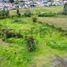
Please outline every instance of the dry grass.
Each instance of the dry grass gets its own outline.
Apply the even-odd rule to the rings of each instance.
[[[61,27],[65,30],[67,30],[67,17],[46,17],[42,18],[44,17],[41,18],[40,16],[39,20],[49,24],[55,25],[57,27]]]

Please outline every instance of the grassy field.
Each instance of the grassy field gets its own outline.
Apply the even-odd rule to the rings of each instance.
[[[63,16],[59,15],[59,16],[53,17],[38,17],[38,20],[41,21],[45,22],[46,23],[55,25],[57,27],[61,27],[65,30],[67,30],[67,18],[66,20],[67,16],[61,15]],[[24,9],[20,9],[20,13],[22,14],[28,10],[32,12],[35,17],[38,13],[44,13],[42,12],[49,13],[58,13],[62,12],[64,8],[60,6],[56,7],[58,6],[53,6],[51,7],[44,7],[46,8],[42,7],[36,8]],[[16,10],[12,10],[11,12],[10,10],[10,15],[16,15]]]
[[[0,20],[0,32],[3,29],[10,31],[11,28],[13,32],[15,33],[19,33],[24,36],[22,38],[18,38],[12,37],[8,38],[7,37],[5,41],[1,40],[5,37],[0,35],[0,67],[54,67],[56,61],[55,60],[59,61],[60,62],[61,62],[59,67],[63,66],[64,67],[64,58],[67,58],[67,32],[65,31],[63,31],[66,30],[67,30],[67,25],[66,20],[67,22],[67,16],[59,16],[57,17],[37,17],[37,21],[35,22],[32,21],[32,17],[18,17],[8,18]],[[36,50],[32,52],[29,52],[27,48],[27,43],[25,39],[25,36],[31,36],[29,35],[33,36],[36,42]],[[56,7],[46,8],[48,7],[44,8],[44,7],[42,8],[32,8],[31,10],[36,16],[36,12],[37,13],[40,11],[45,11],[45,9],[50,12],[52,11],[52,12],[56,11],[57,12],[62,11],[63,8],[61,7]],[[14,14],[14,10],[13,12],[11,11],[10,13],[11,15]],[[58,59],[59,57],[60,61]],[[64,29],[64,30],[60,30],[63,29]],[[43,23],[40,23],[41,22]]]
[[[67,30],[67,21],[66,17],[67,19],[66,15],[65,17],[46,17],[42,18],[44,17],[41,18],[40,16],[39,20],[42,21],[43,19],[43,22],[48,23],[50,26],[51,24],[54,25],[56,27],[60,27],[64,30]]]
[[[54,6],[52,7],[40,7],[34,8],[24,9],[20,9],[21,14],[22,14],[27,10],[29,10],[35,15],[40,12],[45,12],[49,13],[50,12],[55,13],[63,11],[63,7],[59,6],[58,7]],[[10,15],[16,15],[16,10],[12,10],[11,12],[10,10]]]

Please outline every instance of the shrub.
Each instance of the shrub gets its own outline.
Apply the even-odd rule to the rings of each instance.
[[[56,29],[61,32],[65,32],[61,27],[57,27]]]
[[[44,13],[39,13],[38,16],[41,17],[51,17],[56,16],[56,13],[51,13],[53,12],[47,13],[42,12]]]
[[[64,14],[66,14],[67,16],[67,1],[64,5]]]
[[[49,46],[54,49],[64,50],[65,48],[67,51],[67,46],[64,44],[58,43],[54,41],[50,41],[52,42],[48,42],[48,46]]]
[[[53,25],[48,25],[52,28],[55,28],[55,26]]]
[[[66,36],[67,36],[67,31],[65,29],[65,32],[61,35]]]
[[[37,15],[40,17],[44,17],[44,15],[45,17],[44,12],[40,13]]]
[[[25,17],[31,17],[32,15],[31,11],[30,10],[26,10],[24,14]]]
[[[39,24],[43,24],[43,21],[38,21]]]
[[[21,34],[12,32],[7,31],[6,33],[5,31],[6,38],[16,37],[17,38],[21,38],[23,36]]]
[[[33,16],[35,17],[32,17],[32,21],[35,22],[37,22],[37,17]]]
[[[5,10],[5,8],[2,10],[0,10],[0,18],[4,18],[9,16],[9,10]]]
[[[6,42],[13,43],[15,43],[22,44],[24,40],[21,38],[10,38],[6,40]]]
[[[34,40],[33,36],[29,36],[26,38],[27,42],[27,46],[29,51],[31,52],[35,50],[36,46],[35,47],[36,42],[35,44],[35,38]]]
[[[21,15],[19,9],[19,8],[16,9],[17,13],[17,17],[18,15],[20,18]]]
[[[3,36],[3,32],[1,30],[0,32],[0,38],[4,37]]]
[[[9,38],[23,38],[23,35],[19,34],[21,33],[17,33],[12,29],[3,29],[2,28],[1,33],[4,38],[2,39],[5,40]]]
[[[20,23],[18,24],[25,23],[20,19],[14,19],[13,23]]]

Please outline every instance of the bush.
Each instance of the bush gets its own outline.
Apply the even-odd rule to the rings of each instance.
[[[0,19],[5,18],[9,16],[9,10],[2,9],[4,10],[0,10],[0,18],[2,18]]]
[[[16,9],[17,13],[17,17],[18,15],[20,18],[21,15],[19,9],[19,8]]]
[[[44,17],[44,12],[40,13],[37,15],[40,17]]]
[[[6,42],[11,43],[13,43],[22,44],[24,40],[21,38],[10,38],[6,40]]]
[[[48,25],[52,28],[55,28],[55,26],[53,25]]]
[[[53,12],[47,13],[42,12],[44,13],[39,13],[38,16],[41,17],[51,17],[56,16],[56,13],[51,13]]]
[[[35,17],[32,17],[33,22],[37,22],[37,17],[33,16]]]
[[[66,32],[62,29],[64,28],[58,27],[56,29],[61,32]]]
[[[58,43],[54,41],[50,41],[52,42],[48,42],[48,46],[49,46],[54,49],[65,50],[63,49],[67,50],[67,46],[64,44],[61,45],[61,43]]]
[[[64,11],[66,11],[67,13],[67,3],[65,3],[64,6]]]
[[[35,44],[35,38],[34,40],[33,36],[29,36],[26,38],[27,42],[27,46],[29,51],[31,52],[35,50],[36,46],[35,47],[36,42]]]
[[[13,23],[19,23],[17,24],[25,23],[20,19],[14,19]]]
[[[3,37],[3,41],[9,38],[23,38],[23,35],[19,34],[21,33],[17,33],[12,29],[3,29],[1,30],[1,34],[4,38]]]
[[[31,17],[32,15],[31,11],[30,10],[26,10],[24,14],[25,17]]]
[[[64,5],[64,10],[63,14],[66,15],[67,15],[67,1]]]

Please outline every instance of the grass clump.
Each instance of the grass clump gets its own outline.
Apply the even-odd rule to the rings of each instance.
[[[37,22],[37,17],[35,16],[33,16],[32,19],[33,22]]]
[[[67,1],[64,5],[64,15],[67,15]]]
[[[2,9],[4,10],[0,10],[0,19],[5,19],[3,18],[9,17],[9,10],[7,9],[6,11],[5,8]]]
[[[52,42],[48,42],[48,46],[49,46],[54,49],[63,50],[67,50],[67,44],[66,46],[63,42],[62,46],[61,43],[58,43],[54,41],[50,41]]]
[[[23,38],[23,35],[19,34],[21,33],[17,33],[12,29],[2,29],[1,32],[2,37],[3,35],[3,40],[5,40],[9,38]]]
[[[24,12],[24,16],[27,17],[31,17],[32,15],[31,11],[28,9]]]
[[[39,13],[38,16],[41,17],[55,17],[56,15],[56,13],[48,12],[50,13],[45,12],[47,13],[43,12],[41,13]]]
[[[28,49],[30,52],[35,51],[36,47],[36,42],[34,38],[32,37],[34,36],[29,36],[26,38],[27,44]]]

